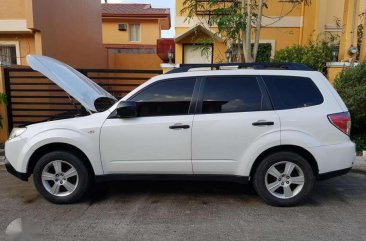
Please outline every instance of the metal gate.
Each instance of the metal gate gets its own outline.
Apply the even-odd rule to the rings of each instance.
[[[74,109],[66,92],[60,88],[44,76],[37,72],[29,68],[15,68],[5,68],[4,72],[6,93],[8,100],[7,111],[8,115],[9,131],[14,127],[25,124],[30,124],[44,121],[55,115],[63,113]],[[79,71],[94,81],[118,99],[120,99],[132,90],[155,75],[162,74],[162,70],[134,70],[112,69],[79,69]],[[74,99],[76,105],[79,106],[81,105]]]

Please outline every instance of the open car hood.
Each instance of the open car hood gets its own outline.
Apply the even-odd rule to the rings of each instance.
[[[106,102],[111,104],[110,106],[118,100],[90,79],[73,68],[66,64],[52,58],[44,56],[34,55],[27,55],[27,61],[31,68],[41,73],[57,85],[64,90],[71,96],[75,99],[88,110],[94,112],[105,110]],[[105,107],[104,108],[99,106],[100,104]]]

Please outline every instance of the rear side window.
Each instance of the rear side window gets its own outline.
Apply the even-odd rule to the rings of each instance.
[[[183,79],[173,79],[161,81],[151,85],[130,99],[131,100],[137,102],[138,112],[138,116],[142,117],[155,116],[187,115],[189,111],[190,103],[192,98],[193,92],[194,87],[196,80],[195,78],[189,78]]]
[[[240,77],[234,76],[226,77],[209,77],[206,79],[203,93],[202,112],[203,114],[218,113],[243,112],[267,110],[267,103],[264,99],[256,77]]]
[[[268,89],[275,109],[279,110],[299,108],[312,106],[317,105],[323,103],[323,97],[321,93],[317,87],[314,83],[310,78],[303,77],[285,76],[262,76]]]

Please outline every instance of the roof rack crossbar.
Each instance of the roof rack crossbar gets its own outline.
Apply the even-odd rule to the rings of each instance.
[[[267,69],[294,70],[308,71],[312,71],[314,70],[304,64],[294,63],[283,63],[279,62],[269,63],[264,63],[261,62],[257,63],[234,63],[212,64],[181,64],[179,68],[176,68],[166,73],[181,73],[190,71],[191,69],[200,68],[211,68],[211,70],[220,70],[221,67],[237,67],[238,69],[245,68],[250,68],[258,70],[259,69],[263,69],[263,70]]]

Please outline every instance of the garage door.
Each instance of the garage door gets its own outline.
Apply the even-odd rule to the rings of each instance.
[[[202,48],[200,48],[195,45],[184,45],[184,63],[187,64],[203,64],[212,63],[212,55],[213,51],[212,46],[208,46],[204,48],[210,48],[208,50],[208,52],[206,49],[203,51],[202,52]]]

